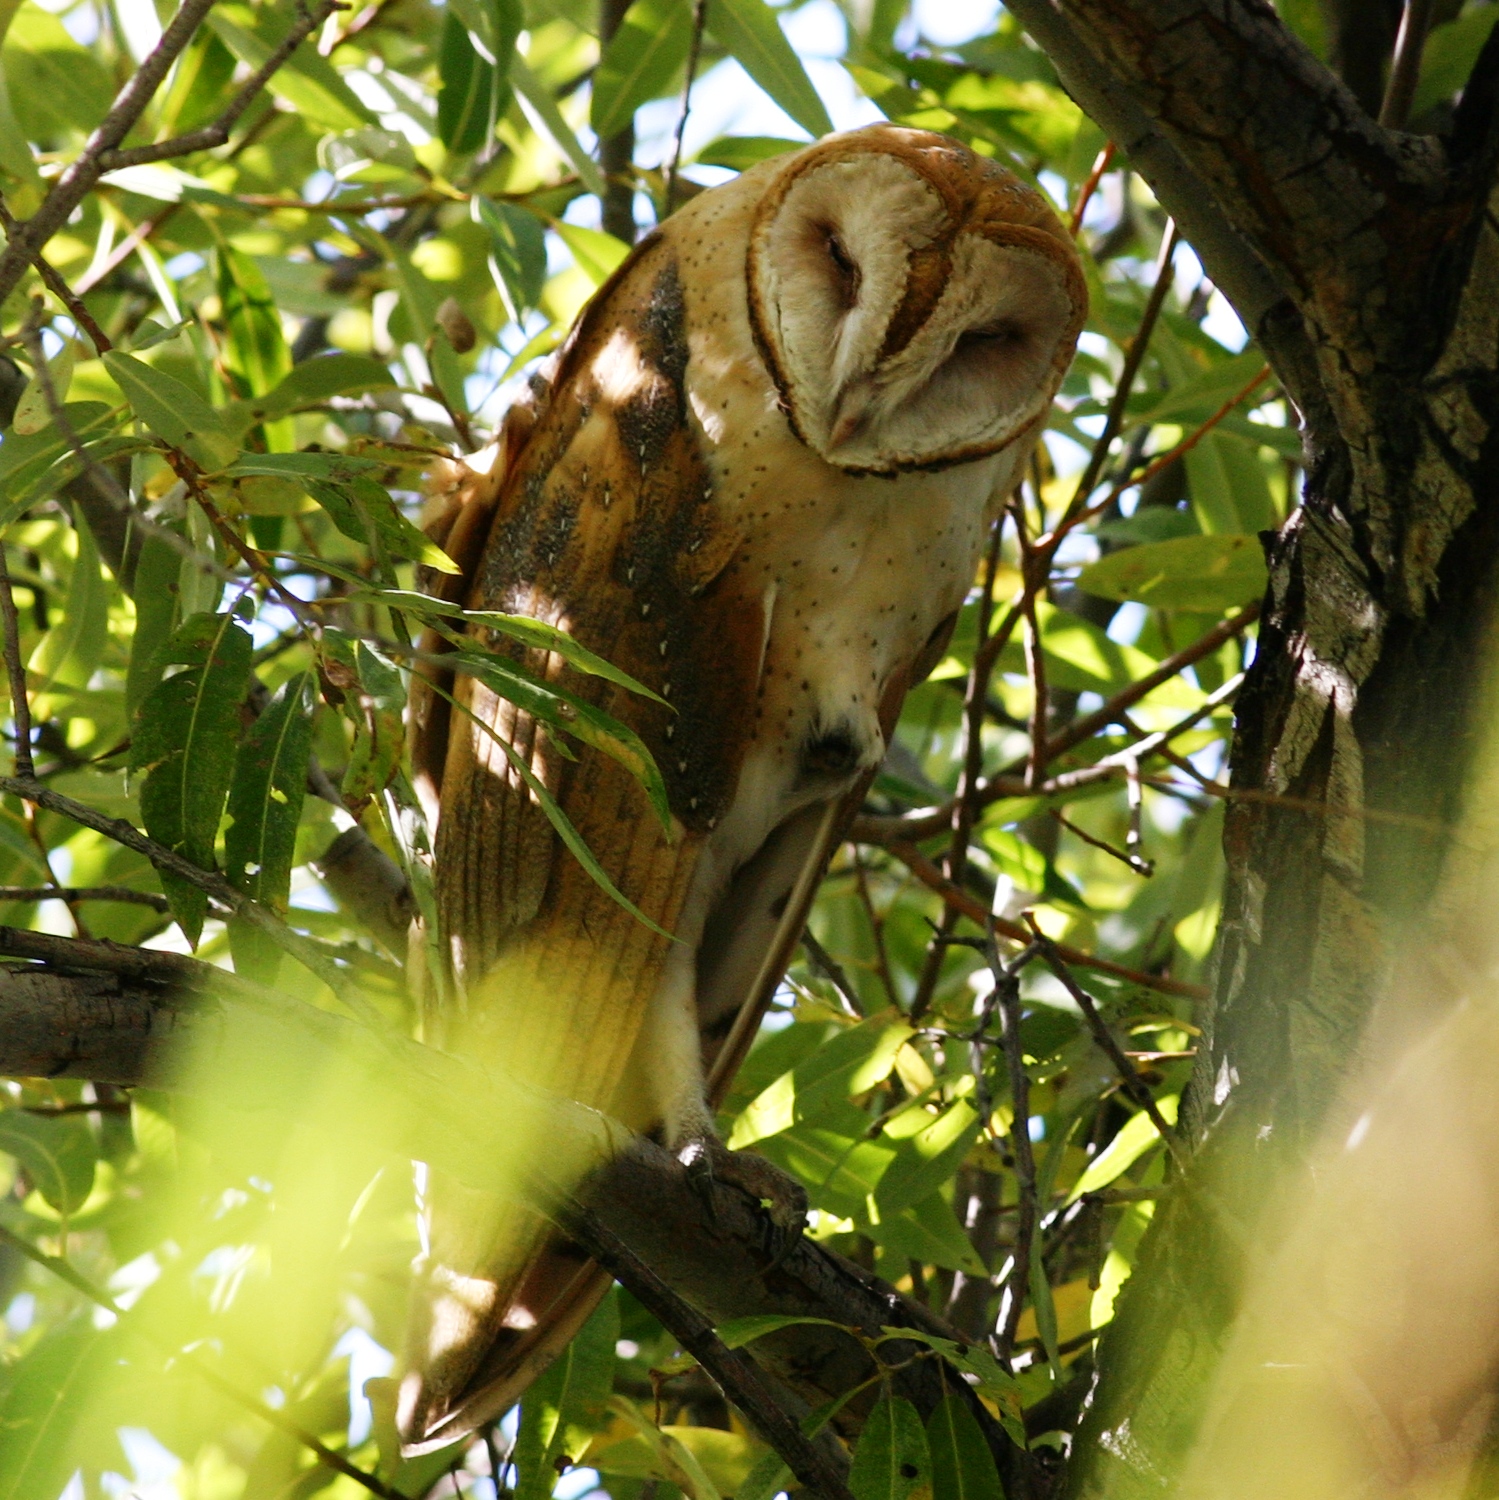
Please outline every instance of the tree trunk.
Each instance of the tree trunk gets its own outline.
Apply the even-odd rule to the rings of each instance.
[[[1051,56],[1069,89],[1132,158],[1260,341],[1302,419],[1308,477],[1303,507],[1267,545],[1270,578],[1255,661],[1239,701],[1225,842],[1228,871],[1212,1001],[1182,1123],[1195,1155],[1186,1182],[1161,1204],[1099,1356],[1098,1384],[1075,1446],[1067,1490],[1075,1496],[1160,1494],[1179,1470],[1235,1310],[1248,1250],[1265,1252],[1270,1191],[1296,1171],[1357,1050],[1401,935],[1422,924],[1447,852],[1472,751],[1499,546],[1494,472],[1499,449],[1499,236],[1496,226],[1494,97],[1499,41],[1484,50],[1446,141],[1385,131],[1289,34],[1262,0],[1012,0],[1011,7]]]

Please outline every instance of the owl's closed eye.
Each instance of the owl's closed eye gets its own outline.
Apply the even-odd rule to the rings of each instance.
[[[1086,295],[1076,258],[1054,217],[1004,169],[952,143],[920,133],[883,129],[878,136],[836,136],[800,155],[767,192],[753,227],[747,271],[756,336],[797,434],[826,460],[847,471],[879,473],[942,468],[996,452],[1032,429],[1046,410],[1085,314]]]

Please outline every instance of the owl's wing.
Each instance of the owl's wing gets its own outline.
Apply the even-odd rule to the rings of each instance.
[[[583,315],[543,399],[509,425],[487,477],[458,473],[435,497],[433,523],[464,572],[451,596],[474,608],[529,616],[559,627],[652,690],[654,700],[482,630],[472,642],[611,715],[637,733],[660,769],[673,817],[664,829],[632,771],[595,748],[560,742],[542,722],[471,675],[449,673],[437,647],[412,698],[412,754],[419,790],[436,826],[435,889],[451,971],[423,1005],[429,1041],[467,1051],[519,1078],[601,1109],[627,1110],[615,1094],[664,965],[685,952],[610,897],[558,838],[541,798],[549,794],[616,887],[660,929],[676,929],[703,841],[730,804],[752,728],[765,635],[764,598],[747,595],[730,566],[741,539],[723,520],[687,409],[684,303],[671,246],[656,235],[641,243]],[[585,1319],[605,1282],[539,1218],[435,1179],[428,1183],[428,1294],[415,1309],[399,1420],[410,1451],[434,1448],[503,1409]],[[545,1145],[516,1123],[516,1150],[545,1160]]]

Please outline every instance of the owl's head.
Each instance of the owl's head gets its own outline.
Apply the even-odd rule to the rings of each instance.
[[[768,187],[752,228],[747,264],[748,294],[755,335],[797,435],[827,461],[849,472],[882,473],[945,467],[995,453],[1040,424],[1070,360],[1088,307],[1085,285],[1072,240],[1043,199],[1003,167],[940,135],[885,124],[830,137],[788,159]]]

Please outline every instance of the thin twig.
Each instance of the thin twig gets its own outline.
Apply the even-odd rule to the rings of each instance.
[[[1033,704],[1030,722],[1031,743],[1025,779],[1032,790],[1039,786],[1044,776],[1046,761],[1048,696],[1043,645],[1036,614],[1034,593],[1029,593],[1026,600],[1025,617],[1026,626],[1025,639],[1027,666],[1033,691]]]
[[[807,927],[802,934],[802,944],[812,967],[835,987],[854,1015],[862,1018],[865,1014],[864,1008],[852,983],[841,965],[831,956]]]
[[[32,752],[32,730],[27,683],[19,647],[19,622],[13,595],[4,543],[0,540],[0,623],[3,627],[3,651],[11,698],[15,737],[14,767],[17,778],[31,780],[35,773]]]
[[[991,919],[986,925],[987,950],[1002,1024],[1003,1047],[1010,1081],[1012,1114],[1010,1136],[1013,1165],[1017,1183],[1018,1205],[1015,1238],[1003,1320],[997,1332],[995,1354],[1002,1360],[1007,1360],[1014,1346],[1016,1331],[1030,1278],[1031,1259],[1039,1213],[1034,1155],[1029,1133],[1029,1077],[1025,1067],[1020,1028],[1019,964],[1029,958],[1029,948],[1011,965],[1001,959],[995,938],[998,925]]]
[[[810,1441],[780,1402],[759,1365],[743,1349],[729,1349],[717,1335],[710,1321],[684,1300],[591,1210],[573,1199],[558,1214],[559,1225],[651,1312],[717,1383],[727,1400],[732,1402],[804,1485],[825,1500],[851,1500],[846,1477],[826,1452]]]
[[[1069,221],[1069,232],[1074,238],[1078,234],[1087,208],[1102,178],[1108,170],[1116,151],[1116,144],[1109,140],[1099,153],[1087,178],[1081,187]]]
[[[1025,912],[1024,917],[1045,962],[1078,1006],[1088,1025],[1095,1042],[1113,1064],[1127,1093],[1146,1114],[1156,1128],[1179,1168],[1185,1168],[1184,1156],[1148,1087],[1105,1023],[1092,996],[1074,980],[1055,943],[1039,929],[1031,912]]]
[[[323,0],[317,10],[310,12],[299,5],[300,15],[263,65],[252,74],[213,124],[163,142],[126,149],[111,148],[100,153],[97,161],[102,172],[173,158],[215,148],[226,143],[234,124],[307,36],[331,14],[347,7],[338,0]]]
[[[168,913],[171,905],[163,896],[119,886],[106,885],[93,887],[38,887],[0,886],[0,902],[38,902],[47,900],[80,901],[104,901],[147,906],[160,913]]]
[[[22,1237],[0,1225],[0,1242],[47,1270],[113,1316],[137,1336],[168,1355],[172,1361],[192,1371],[220,1393],[309,1449],[324,1465],[348,1477],[383,1500],[408,1500],[373,1474],[355,1466],[293,1420],[227,1380],[193,1352],[184,1350],[150,1333],[95,1284],[76,1270],[67,1258],[48,1255]]]
[[[976,897],[947,881],[936,864],[912,844],[896,841],[888,846],[891,854],[905,864],[912,874],[953,908],[982,927],[992,923],[996,932],[1013,941],[1026,945],[1032,940],[1029,930],[1020,924],[991,914]],[[1057,949],[1070,964],[1110,975],[1161,993],[1196,999],[1206,998],[1209,992],[1202,986],[1129,968],[1123,964],[1058,943]]]
[[[1433,0],[1405,0],[1388,83],[1379,114],[1379,123],[1389,129],[1400,130],[1405,128],[1419,79],[1421,60],[1432,17]]]
[[[677,185],[685,130],[690,111],[690,97],[696,74],[706,19],[707,0],[693,0],[692,31],[677,121],[675,128],[672,154],[665,182],[664,197],[664,217],[669,217],[674,210]]]
[[[373,1029],[384,1030],[379,1013],[349,980],[312,942],[294,931],[266,907],[243,894],[217,874],[199,868],[173,850],[140,832],[126,820],[111,818],[32,779],[0,776],[0,790],[66,817],[105,836],[147,858],[156,867],[176,875],[201,890],[226,911],[248,922],[329,987],[355,1016]]]
[[[124,140],[154,96],[177,57],[187,45],[215,0],[184,0],[154,48],[117,95],[98,127],[94,130],[77,158],[66,167],[34,216],[7,238],[6,248],[0,255],[0,304],[6,302],[34,257],[63,225],[102,173],[100,159]]]
[[[1053,819],[1083,842],[1107,854],[1127,866],[1138,875],[1148,878],[1154,875],[1154,866],[1152,862],[1141,859],[1132,852],[1119,849],[1106,841],[1087,832],[1065,816],[1060,809],[1054,808],[1049,811]]]
[[[155,215],[141,222],[109,254],[101,265],[85,273],[74,290],[81,297],[111,274],[157,232],[181,208],[181,200],[167,205]]]
[[[44,283],[63,304],[75,324],[92,342],[96,354],[102,354],[112,348],[112,344],[78,296],[38,249],[32,260]],[[0,195],[0,224],[9,239],[13,237],[19,225]]]
[[[1150,338],[1172,281],[1174,253],[1179,240],[1178,227],[1172,222],[1163,238],[1154,284],[1138,327],[1129,345],[1119,379],[1109,406],[1103,430],[1093,448],[1088,462],[1069,503],[1064,519],[1082,508],[1097,482],[1113,440],[1120,430],[1135,378],[1143,362]]]

